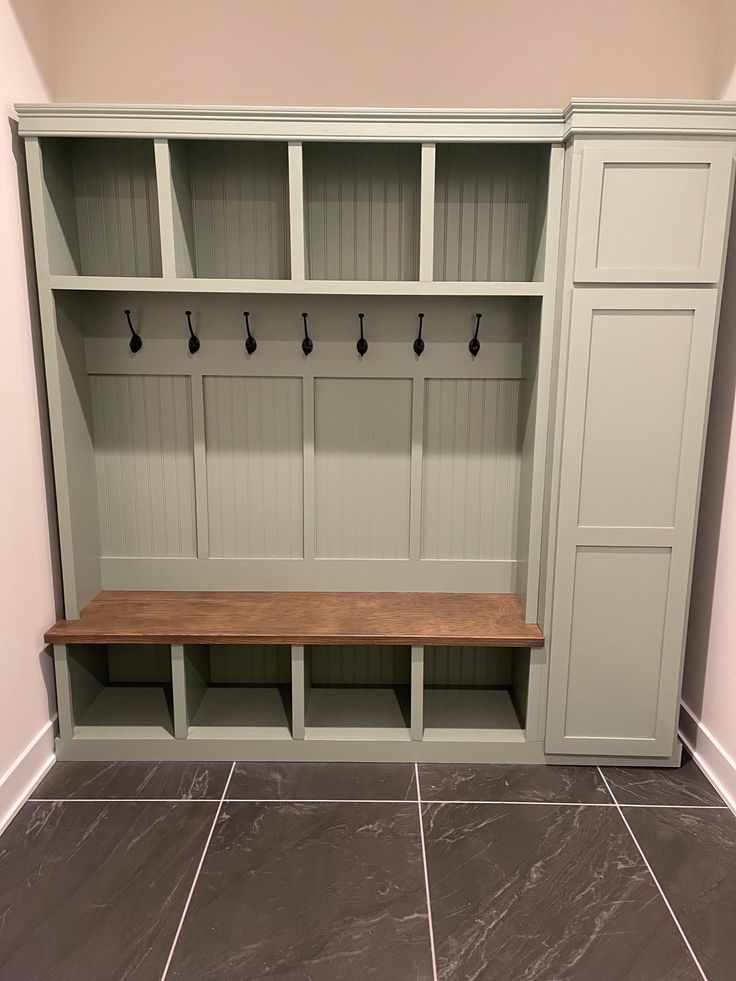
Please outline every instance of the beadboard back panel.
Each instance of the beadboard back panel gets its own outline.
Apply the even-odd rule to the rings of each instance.
[[[516,556],[521,440],[519,430],[520,381],[516,379],[434,379],[426,381],[422,496],[421,556],[427,559],[507,559]]]
[[[291,680],[291,648],[286,645],[209,645],[209,671],[211,684],[289,684]]]
[[[272,142],[234,141],[213,143],[208,141],[183,141],[171,144],[172,168],[177,205],[187,231],[186,239],[190,269],[180,273],[209,278],[277,279],[289,277],[289,228],[287,150],[286,143]]]
[[[521,281],[542,279],[543,232],[546,209],[548,151],[543,147],[474,144],[438,145],[436,161],[434,279],[446,281]]]
[[[512,658],[523,659],[522,652],[504,648],[454,647],[437,646],[425,649],[424,674],[425,685],[435,687],[457,688],[461,687],[510,686],[512,682]]]
[[[170,683],[172,674],[170,649],[168,645],[139,644],[135,645],[107,645],[107,667],[109,684],[149,684]]]
[[[46,188],[46,213],[56,232],[49,249],[49,262],[53,272],[100,276],[160,276],[162,267],[156,180],[152,141],[91,139],[87,140],[50,141],[44,150],[44,173]]]
[[[189,378],[179,376],[129,375],[92,375],[90,379],[102,556],[176,557],[195,556],[196,546],[191,389]]]
[[[342,558],[409,558],[412,398],[412,380],[406,379],[367,378],[316,378],[314,424],[316,553],[318,557]]]
[[[400,684],[409,684],[411,679],[411,669],[410,648],[393,645],[376,646],[346,645],[324,646],[314,645],[305,649],[311,668],[311,685],[361,685],[366,686]]]
[[[271,558],[296,558],[303,556],[303,483],[302,380],[297,378],[239,377],[206,376],[203,380],[210,555],[220,557]]]
[[[424,319],[425,351],[418,358],[411,347],[417,326],[416,303],[408,298],[315,299],[271,297],[252,304],[250,319],[258,349],[246,352],[242,297],[185,297],[201,347],[196,354],[189,353],[187,323],[180,298],[163,295],[114,295],[91,291],[67,312],[70,325],[82,339],[77,386],[90,397],[90,465],[101,517],[88,516],[102,540],[101,582],[106,589],[355,589],[484,592],[515,592],[530,509],[520,478],[529,384],[534,375],[539,303],[522,298],[448,298],[432,305]],[[478,309],[483,311],[480,352],[474,359],[466,347]],[[356,352],[357,309],[363,311],[369,348],[363,359]],[[301,310],[308,305],[314,351],[303,355]],[[124,311],[128,306],[144,347],[133,355]]]
[[[308,144],[304,146],[304,192],[307,277],[313,279],[340,280],[412,280],[418,277],[419,209],[419,186],[420,164],[419,147],[414,145],[360,143],[352,145]]]

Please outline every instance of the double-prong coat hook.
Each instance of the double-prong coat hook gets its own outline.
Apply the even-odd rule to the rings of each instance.
[[[480,349],[480,342],[478,338],[480,322],[482,315],[481,313],[476,313],[476,322],[475,331],[473,336],[469,343],[468,348],[472,356],[476,357]]]
[[[417,357],[421,356],[425,348],[425,343],[422,337],[423,320],[424,314],[419,312],[418,316],[419,322],[418,334],[413,343],[413,350]]]
[[[142,339],[133,326],[131,319],[131,311],[127,308],[124,312],[132,335],[129,344],[131,352],[135,354],[140,351],[143,345]]]
[[[302,315],[304,330],[304,337],[301,344],[302,350],[305,356],[309,356],[313,350],[313,343],[308,332],[308,323],[307,321],[308,315],[305,311]]]
[[[200,341],[193,330],[191,320],[191,311],[187,310],[185,314],[187,318],[189,333],[190,335],[188,343],[189,350],[192,355],[198,352],[200,348]]]
[[[247,336],[245,347],[248,354],[251,355],[256,351],[257,343],[250,330],[249,321],[249,313],[247,310],[244,314]]]
[[[368,343],[364,336],[364,329],[363,322],[364,316],[363,312],[358,314],[360,326],[360,337],[356,346],[358,354],[362,357],[367,353],[368,347]]]

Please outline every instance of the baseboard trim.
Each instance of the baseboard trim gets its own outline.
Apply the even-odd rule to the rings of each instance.
[[[686,703],[682,700],[679,724],[679,736],[697,764],[722,796],[732,811],[736,814],[736,762]]]
[[[16,759],[0,778],[0,835],[3,833],[30,795],[36,785],[55,762],[54,745],[57,718],[55,714],[27,747]]]

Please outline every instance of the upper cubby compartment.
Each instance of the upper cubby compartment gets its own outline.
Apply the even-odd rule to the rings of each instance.
[[[516,282],[541,281],[544,275],[544,232],[546,219],[549,158],[549,147],[531,144],[438,144],[436,152],[434,250],[434,280],[439,281]]]
[[[174,238],[177,276],[182,277],[242,279],[284,279],[289,277],[289,222],[287,146],[284,142],[218,141],[170,141],[174,215]]]
[[[319,280],[405,281],[418,279],[419,230],[420,145],[359,143],[343,144],[307,143],[303,150],[304,184],[305,244],[307,278]]]
[[[43,162],[45,209],[50,273],[63,275],[157,277],[161,275],[161,256],[156,178],[153,143],[145,139],[49,138],[43,140]]]

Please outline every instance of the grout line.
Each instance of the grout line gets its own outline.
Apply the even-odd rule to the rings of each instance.
[[[197,868],[192,883],[165,966],[160,981],[165,981],[173,958],[174,952],[180,936],[203,864],[218,820],[222,809],[225,798],[236,764],[233,762],[220,800]]]
[[[425,841],[423,825],[422,806],[418,766],[415,762],[415,778],[417,797],[417,803],[421,843],[426,899],[427,905],[429,934],[432,964],[433,976],[434,981],[438,981],[434,937],[432,912]]]
[[[443,805],[520,805],[562,807],[633,808],[686,810],[729,810],[728,805],[684,804],[653,804],[606,802],[535,801],[515,800],[455,799],[451,800],[433,799],[424,799],[421,803]],[[27,803],[137,803],[141,804],[154,803],[209,804],[218,802],[215,798],[37,798],[28,798]],[[417,802],[411,799],[333,798],[225,798],[225,802],[244,803],[383,803],[412,805]]]
[[[616,803],[617,810],[644,862],[688,950],[703,980],[708,981],[707,977],[677,917],[645,854],[614,795],[607,780],[602,771],[600,766],[597,766],[598,771],[613,799]]]

